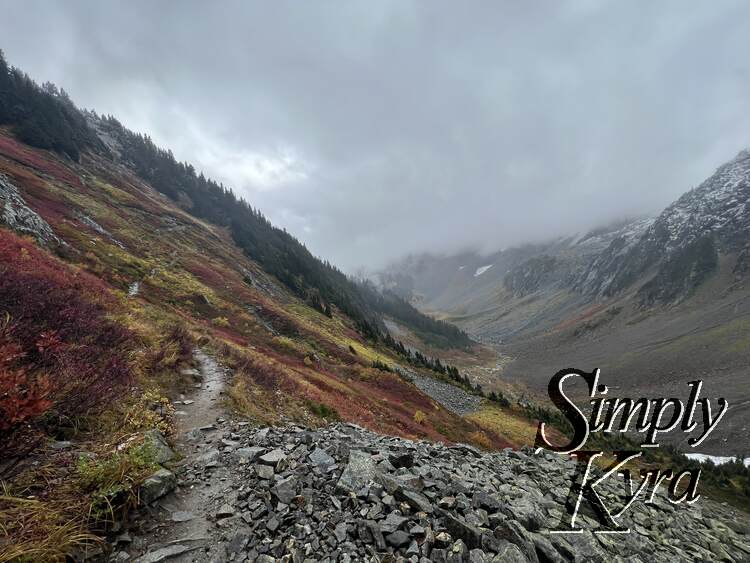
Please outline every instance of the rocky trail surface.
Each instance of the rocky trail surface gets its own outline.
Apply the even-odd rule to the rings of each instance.
[[[224,372],[210,357],[196,353],[204,380],[192,403],[184,406],[179,445],[186,457],[173,469],[178,476],[176,491],[153,502],[130,539],[114,556],[115,561],[159,562],[282,561],[393,561],[474,563],[496,561],[750,561],[750,529],[745,515],[702,498],[692,506],[672,505],[660,494],[652,507],[636,501],[620,522],[631,528],[630,534],[549,534],[560,523],[574,467],[571,461],[547,452],[535,454],[528,450],[486,454],[468,446],[419,442],[379,435],[349,424],[337,424],[316,430],[294,426],[256,429],[244,422],[227,420],[219,399]],[[598,490],[608,498],[624,493],[624,483],[606,480]],[[595,524],[591,516],[582,512],[580,523],[585,527]]]
[[[223,425],[225,409],[221,400],[228,373],[213,358],[200,350],[194,350],[194,357],[200,368],[193,370],[185,370],[184,375],[191,375],[196,381],[196,391],[187,398],[175,402],[177,426],[177,446],[183,458],[171,467],[178,476],[157,478],[157,482],[166,481],[155,488],[153,495],[147,487],[147,499],[141,491],[141,500],[147,502],[152,497],[162,497],[152,502],[139,529],[121,537],[123,549],[112,556],[115,561],[138,561],[143,563],[165,561],[185,561],[202,560],[191,555],[194,551],[203,550],[214,541],[215,530],[209,510],[215,499],[221,498],[228,483],[234,480],[229,468],[219,463],[219,448],[223,446],[219,428]],[[196,469],[206,473],[207,479],[198,481],[192,478]],[[161,494],[176,485],[175,493],[166,495]]]

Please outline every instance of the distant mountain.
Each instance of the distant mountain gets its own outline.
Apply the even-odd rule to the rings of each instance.
[[[743,151],[696,188],[686,193],[655,218],[640,218],[541,244],[532,244],[505,249],[485,257],[471,252],[453,256],[412,256],[393,265],[380,275],[383,284],[400,293],[424,311],[457,324],[475,338],[495,346],[505,357],[501,377],[544,392],[550,376],[562,367],[601,368],[606,377],[633,396],[673,396],[687,380],[704,379],[715,394],[722,393],[734,406],[706,447],[718,453],[734,453],[731,448],[750,449],[748,422],[750,415],[750,392],[746,384],[750,353],[750,197],[750,151]]]
[[[502,294],[518,298],[540,293],[568,292],[571,299],[585,301],[614,297],[631,292],[640,306],[665,306],[677,304],[687,299],[718,270],[720,260],[725,258],[733,263],[731,286],[742,280],[750,268],[750,151],[745,150],[721,167],[698,187],[686,193],[655,218],[638,218],[599,228],[588,233],[559,239],[543,244],[530,244],[502,250],[488,256],[466,253],[454,256],[412,256],[392,265],[380,274],[381,282],[406,298],[412,299],[426,309],[470,315],[488,306]]]
[[[750,151],[746,150],[720,168],[698,187],[686,193],[661,213],[638,240],[617,239],[591,263],[576,287],[584,292],[610,296],[622,291],[651,273],[652,277],[639,288],[639,298],[645,303],[665,303],[679,301],[687,297],[716,270],[719,256],[743,252],[746,256],[750,233]]]
[[[427,255],[411,256],[394,264],[378,275],[382,285],[412,301],[425,311],[446,313],[475,335],[484,338],[498,336],[505,338],[517,331],[523,332],[528,326],[528,319],[519,325],[506,317],[503,322],[488,327],[483,317],[479,328],[471,322],[484,312],[495,311],[505,303],[516,309],[515,302],[535,294],[533,302],[538,304],[540,295],[557,295],[562,292],[568,297],[564,301],[584,301],[590,298],[584,291],[574,291],[592,264],[612,248],[632,246],[654,222],[649,218],[639,218],[619,222],[584,233],[561,238],[545,243],[529,244],[501,250],[488,256],[466,253],[454,256],[435,256]]]

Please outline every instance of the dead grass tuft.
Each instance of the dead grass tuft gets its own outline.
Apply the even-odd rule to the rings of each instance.
[[[10,562],[65,561],[67,555],[73,552],[93,548],[101,542],[100,538],[89,532],[83,516],[75,516],[77,502],[71,506],[71,499],[55,502],[48,502],[33,498],[12,494],[4,483],[0,500],[0,563]]]

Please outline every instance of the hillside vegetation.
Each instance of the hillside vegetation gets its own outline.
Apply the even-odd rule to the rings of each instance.
[[[318,259],[288,233],[273,226],[258,210],[141,136],[124,129],[116,120],[79,112],[64,93],[49,85],[41,87],[0,58],[0,425],[0,530],[0,562],[23,556],[32,561],[60,558],[114,527],[137,501],[136,488],[156,468],[154,455],[144,440],[145,433],[156,428],[169,438],[174,426],[173,398],[193,386],[194,349],[202,347],[232,372],[225,400],[241,417],[260,425],[297,421],[313,427],[335,420],[350,421],[382,433],[448,442],[467,442],[494,449],[513,444],[498,433],[447,410],[411,384],[407,372],[463,382],[456,368],[409,349],[386,332],[383,318],[395,319],[438,347],[466,349],[473,345],[463,331],[425,316],[397,296],[354,281],[329,264]]]

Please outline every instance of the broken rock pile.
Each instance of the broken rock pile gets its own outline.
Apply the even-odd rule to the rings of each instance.
[[[501,561],[638,561],[749,560],[750,554],[746,524],[732,520],[731,510],[716,504],[672,505],[658,496],[656,506],[635,502],[624,522],[632,533],[614,535],[585,533],[560,535],[548,533],[561,522],[574,464],[549,452],[509,451],[487,454],[465,445],[449,446],[382,436],[348,424],[338,424],[314,431],[296,427],[255,429],[234,425],[225,428],[220,447],[212,451],[210,462],[192,467],[183,478],[184,484],[210,479],[213,468],[229,469],[226,491],[210,509],[220,541],[213,543],[206,560],[253,561],[355,561],[390,560],[468,562]],[[592,515],[582,515],[581,526],[594,525]]]

